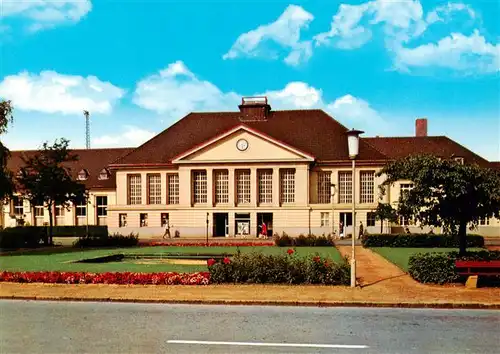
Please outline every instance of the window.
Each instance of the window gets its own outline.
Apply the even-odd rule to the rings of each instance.
[[[97,220],[97,224],[100,225],[106,225],[107,223],[107,196],[96,196],[96,204]]]
[[[479,218],[479,225],[482,226],[486,226],[490,225],[490,221],[489,218]]]
[[[194,204],[203,204],[207,203],[207,175],[206,171],[193,171],[193,186]]]
[[[375,172],[373,171],[364,171],[360,173],[360,203],[373,203],[374,201],[374,178]]]
[[[87,208],[86,202],[82,202],[76,205],[76,216],[79,217],[85,217],[87,213],[86,214]]]
[[[411,183],[403,183],[405,184],[400,184],[400,194],[401,196],[408,193],[409,191],[413,189],[413,184]]]
[[[215,177],[215,204],[222,204],[229,203],[229,184],[228,186],[229,179],[227,170],[220,170],[214,171]]]
[[[102,217],[107,216],[107,196],[97,196],[96,199],[97,215],[98,217]]]
[[[329,213],[327,212],[321,212],[321,227],[328,227],[329,225]]]
[[[462,157],[455,157],[454,160],[458,163],[462,165],[464,164],[464,158]]]
[[[367,226],[375,226],[376,220],[375,213],[373,212],[368,212],[367,215]]]
[[[339,203],[352,203],[352,173],[350,172],[339,172]]]
[[[168,204],[179,204],[179,178],[178,174],[170,174],[166,177],[168,177]]]
[[[129,175],[128,178],[128,204],[140,204],[142,203],[141,194],[141,175]]]
[[[148,204],[161,204],[161,178],[160,174],[150,174],[147,176],[148,184]]]
[[[399,216],[398,220],[398,224],[401,226],[409,226],[414,225],[414,222],[412,218],[406,218],[403,216]]]
[[[237,170],[236,172],[237,200],[237,204],[249,204],[251,196],[250,187],[250,170]]]
[[[65,209],[63,206],[56,206],[55,209],[55,224],[59,226],[64,225],[64,221]]]
[[[44,217],[44,207],[42,206],[35,206],[35,217]]]
[[[110,175],[109,171],[106,169],[102,169],[99,174],[98,179],[101,180],[105,180],[109,179],[109,175]]]
[[[295,203],[295,169],[285,169],[281,171],[281,179],[280,184],[281,192],[280,199],[281,203]]]
[[[167,227],[167,226],[169,223],[169,213],[161,213],[161,227],[163,228]]]
[[[272,203],[272,182],[273,170],[259,170],[258,173],[259,203]]]
[[[147,227],[148,225],[148,214],[146,213],[141,213],[140,216],[140,227]]]
[[[24,202],[23,198],[14,196],[12,199],[13,200],[12,204],[13,208],[13,214],[16,215],[23,215],[24,211]]]
[[[331,202],[331,172],[327,172],[321,171],[322,172],[318,172],[317,189],[318,203],[322,204],[326,204]]]
[[[84,169],[82,170],[78,173],[77,179],[78,177],[78,180],[87,180],[88,176],[88,174],[87,170]]]
[[[123,213],[119,214],[119,227],[127,227],[127,214]]]

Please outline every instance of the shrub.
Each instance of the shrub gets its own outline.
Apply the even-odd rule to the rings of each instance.
[[[446,253],[442,252],[424,253],[420,253],[410,256],[408,270],[412,278],[421,283],[428,283],[441,284],[458,282],[463,279],[456,273],[455,266],[455,260],[500,260],[500,251],[485,251],[473,252],[468,252],[464,257],[459,257],[458,252],[452,252]]]
[[[363,247],[416,247],[414,248],[423,247],[446,247],[450,248],[454,247],[458,247],[458,241],[455,237],[448,235],[418,234],[374,234],[363,237],[362,242]],[[484,247],[484,237],[477,235],[467,235],[467,247]]]
[[[104,237],[83,237],[74,242],[73,246],[76,247],[86,248],[89,247],[132,247],[138,245],[138,235],[131,233],[130,235],[126,236],[119,234],[114,234],[110,236]]]
[[[307,258],[301,258],[294,256],[292,251],[290,254],[272,255],[267,255],[260,253],[253,253],[243,254],[239,251],[232,259],[226,258],[221,262],[210,260],[207,262],[210,274],[211,283],[265,283],[308,284],[345,285],[349,284],[350,274],[350,268],[347,262],[338,264],[329,259],[322,258],[318,255]]]
[[[334,246],[334,240],[330,235],[326,236],[324,234],[321,236],[310,235],[306,236],[302,234],[295,238],[291,237],[284,233],[280,236],[277,234],[274,235],[274,241],[276,246],[283,247],[291,246],[296,247],[321,247]]]
[[[19,226],[17,227],[7,228],[0,230],[0,248],[5,249],[32,248],[39,247],[40,241],[44,239],[45,233],[45,228],[43,228],[32,226]]]
[[[87,226],[53,226],[53,237],[87,237],[87,227],[88,229],[88,237],[108,237],[108,226],[92,225]]]

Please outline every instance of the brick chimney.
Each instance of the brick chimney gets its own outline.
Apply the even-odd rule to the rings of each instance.
[[[417,118],[415,124],[415,136],[418,137],[426,137],[427,135],[427,126],[428,128],[427,119],[425,118]]]
[[[268,104],[267,97],[263,96],[261,97],[243,97],[242,102],[239,107],[241,113],[240,120],[243,121],[266,121],[268,116],[271,109],[270,105]]]

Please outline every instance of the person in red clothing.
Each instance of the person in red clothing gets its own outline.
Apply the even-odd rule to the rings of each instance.
[[[264,221],[261,226],[261,235],[263,238],[267,238],[268,237],[267,232],[267,226]]]

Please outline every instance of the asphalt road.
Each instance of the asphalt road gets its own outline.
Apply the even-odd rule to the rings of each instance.
[[[265,307],[106,303],[69,302],[0,301],[0,353],[203,353],[385,353],[500,353],[500,311],[388,309],[362,308]]]

